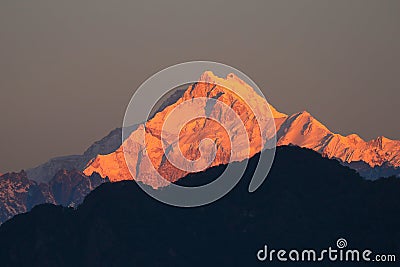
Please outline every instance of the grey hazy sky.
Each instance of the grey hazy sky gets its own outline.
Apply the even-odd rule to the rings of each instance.
[[[8,1],[2,0],[0,4],[0,114],[1,121],[0,142],[0,172],[31,167],[55,156],[81,153],[94,141],[102,137],[115,127],[121,126],[125,109],[134,90],[151,75],[169,65],[192,60],[208,60],[226,63],[243,71],[257,83],[272,104],[280,111],[290,113],[307,110],[332,130],[344,134],[355,132],[368,139],[381,135],[399,139],[400,59],[400,1],[205,1],[146,1],[140,4],[133,1]]]

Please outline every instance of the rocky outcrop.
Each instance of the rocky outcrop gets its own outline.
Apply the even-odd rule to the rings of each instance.
[[[29,211],[35,205],[43,203],[55,203],[46,186],[42,187],[35,182],[28,179],[25,171],[21,171],[20,173],[7,173],[0,177],[0,223],[10,218],[15,215]]]
[[[88,177],[81,172],[76,170],[70,171],[64,170],[60,170],[48,184],[49,191],[52,195],[55,203],[65,206],[70,206],[74,207],[78,205],[83,202],[85,196],[87,195],[94,189],[105,181],[98,174],[94,174]]]
[[[70,206],[74,207],[80,204],[88,193],[101,184],[109,180],[101,178],[97,173],[89,177],[78,171],[59,170],[54,177],[50,180],[48,184],[36,182],[28,179],[27,173],[24,170],[19,173],[8,173],[0,177],[0,224],[10,218],[17,214],[24,213],[30,210],[38,204],[49,203],[66,206]]]

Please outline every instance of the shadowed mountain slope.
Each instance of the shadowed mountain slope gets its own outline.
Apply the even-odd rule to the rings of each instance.
[[[369,181],[363,179],[351,169],[341,166],[337,161],[323,158],[317,153],[310,150],[284,146],[277,149],[276,160],[264,184],[254,193],[248,193],[247,189],[258,155],[251,159],[249,167],[239,184],[227,195],[215,203],[201,207],[188,209],[172,207],[158,202],[150,197],[133,181],[103,184],[88,195],[83,203],[77,210],[47,204],[35,207],[31,212],[14,217],[0,227],[0,257],[5,266],[15,266],[28,263],[32,266],[264,266],[288,266],[277,262],[259,263],[256,259],[256,252],[266,244],[272,248],[298,249],[335,247],[337,238],[346,238],[351,248],[370,249],[377,253],[398,253],[400,246],[400,180],[392,178]],[[218,166],[201,173],[191,174],[178,182],[188,186],[213,180],[225,167]],[[326,262],[316,266],[343,266],[334,263]],[[309,262],[303,265],[291,263],[290,266],[309,266]],[[353,263],[344,266],[360,266]]]

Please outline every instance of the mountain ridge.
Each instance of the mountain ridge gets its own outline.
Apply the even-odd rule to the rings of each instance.
[[[356,134],[352,134],[345,136],[332,132],[324,125],[313,117],[310,113],[305,111],[289,116],[287,120],[283,123],[278,131],[278,141],[277,145],[282,145],[293,144],[298,146],[312,149],[320,153],[324,156],[337,159],[347,163],[362,161],[366,163],[372,168],[382,166],[385,162],[397,169],[400,165],[400,141],[396,140],[392,140],[382,136],[376,138],[368,141],[364,140]]]
[[[147,178],[155,175],[147,172],[152,163],[157,169],[161,169],[160,163],[162,155],[160,137],[160,128],[170,111],[183,102],[190,99],[202,97],[213,97],[233,107],[239,98],[231,95],[228,90],[221,89],[221,85],[231,88],[246,96],[246,100],[250,99],[252,106],[259,107],[268,107],[271,111],[276,127],[276,137],[278,146],[290,144],[312,149],[320,153],[325,157],[337,159],[345,165],[355,169],[360,168],[360,173],[371,179],[400,173],[400,141],[389,139],[385,137],[381,137],[368,141],[364,140],[356,134],[345,136],[332,132],[323,124],[306,111],[299,112],[292,115],[283,114],[269,104],[246,83],[234,74],[229,74],[224,78],[217,77],[210,71],[206,71],[200,77],[199,82],[190,85],[179,99],[174,103],[155,114],[153,118],[146,122],[146,135],[150,132],[152,141],[158,144],[152,144],[151,150],[156,152],[157,156],[152,162],[148,162],[131,175],[123,157],[122,146],[113,153],[105,155],[99,155],[83,170],[87,176],[96,171],[103,177],[107,176],[112,181],[128,180],[135,179],[154,183],[155,187],[163,186],[162,182],[155,182]],[[138,144],[143,137],[138,133],[132,139],[135,145],[133,154],[138,155],[139,151],[143,151],[144,144]],[[183,177],[187,173],[176,170],[166,172],[173,177],[172,181]],[[196,146],[199,140],[182,137],[187,144]],[[219,162],[211,166],[227,163],[220,152]],[[365,162],[372,169],[365,171],[366,167],[356,162]],[[252,153],[260,151],[260,146],[251,147]],[[192,134],[198,134],[199,138],[206,135],[202,134],[197,131],[188,131]],[[133,162],[138,162],[138,157],[133,155]],[[223,131],[214,125],[214,131]],[[146,178],[141,178],[141,171],[145,173]],[[193,155],[193,151],[186,151],[188,155]],[[234,110],[241,115],[242,110]],[[197,106],[193,109],[201,109],[201,106]],[[223,144],[229,150],[229,144]],[[247,128],[255,128],[255,124]],[[166,171],[160,170],[163,174]]]
[[[400,177],[400,142],[384,137],[379,137],[366,141],[356,134],[344,136],[333,132],[308,112],[304,111],[289,115],[280,112],[263,100],[253,89],[234,74],[230,74],[225,78],[218,77],[211,72],[205,72],[200,78],[200,82],[178,90],[170,94],[153,112],[147,125],[136,125],[127,129],[135,137],[130,142],[135,147],[133,155],[140,178],[136,179],[157,188],[166,186],[169,182],[155,179],[155,174],[150,171],[152,164],[163,175],[169,177],[170,182],[175,182],[189,173],[177,169],[166,162],[160,147],[160,128],[167,114],[163,110],[170,110],[179,103],[199,97],[215,98],[232,107],[244,120],[251,115],[245,103],[238,101],[234,95],[220,86],[215,86],[216,82],[234,87],[261,108],[268,107],[271,111],[276,127],[277,146],[293,145],[314,150],[325,157],[338,160],[342,165],[352,168],[365,178],[370,179],[393,176]],[[95,187],[91,185],[90,176],[98,177],[102,182],[134,179],[127,168],[121,144],[122,128],[117,128],[91,146],[81,155],[77,155],[54,158],[45,163],[21,173],[9,173],[0,175],[0,187],[3,188],[0,197],[0,223],[18,213],[29,211],[34,205],[47,202],[75,206]],[[217,156],[211,167],[226,163],[230,146],[223,129],[207,120],[190,124],[186,128],[182,146],[188,158],[195,159],[199,156],[199,141],[204,138],[211,138],[217,146]],[[148,141],[152,142],[153,162],[143,160],[143,145],[138,140],[142,139],[144,133]],[[254,138],[251,146],[250,157],[259,152],[264,141]],[[256,124],[248,119],[246,131],[252,130]],[[244,155],[236,155],[236,161],[242,160]],[[206,109],[207,103],[200,103],[202,109]],[[206,112],[220,112],[212,109]],[[96,179],[95,185],[101,182]],[[241,138],[235,140],[240,143]],[[213,151],[206,151],[209,155]]]
[[[307,111],[300,112],[290,115],[285,114],[278,111],[271,105],[268,105],[275,118],[278,145],[290,144],[313,149],[328,157],[337,159],[344,164],[359,171],[366,178],[371,179],[375,179],[379,177],[386,177],[395,174],[400,176],[400,153],[398,148],[400,147],[400,141],[392,140],[383,136],[367,141],[366,141],[356,134],[352,134],[345,136],[333,133],[324,125],[317,120]],[[39,182],[47,182],[52,179],[56,172],[61,169],[77,169],[82,171],[86,170],[88,165],[102,155],[107,155],[117,150],[122,144],[121,140],[122,128],[116,128],[105,137],[91,145],[82,155],[76,155],[59,157],[51,159],[47,162],[36,167],[26,170],[29,179]],[[301,137],[304,129],[298,129],[290,139],[283,131],[292,118],[300,115],[308,117],[313,121],[317,122],[327,135],[331,135],[330,146],[326,143],[322,144],[305,144],[302,142],[296,142],[296,138]],[[247,90],[253,90],[238,77],[233,74],[228,75],[226,79],[218,77],[210,71],[205,71],[198,80],[203,81],[224,83],[228,86],[235,82],[240,85],[244,85]],[[153,112],[151,118],[180,99],[188,89],[181,88],[172,94]],[[384,156],[385,152],[383,148],[386,143],[392,144],[389,153],[395,154],[390,161],[390,156]],[[335,151],[335,141],[342,146],[342,150],[348,150],[348,152],[339,151]],[[377,156],[367,158],[361,157],[366,151],[371,154],[377,154]],[[364,166],[362,163],[366,163],[369,167]],[[357,144],[362,147],[357,149]],[[307,126],[304,122],[302,127]]]

